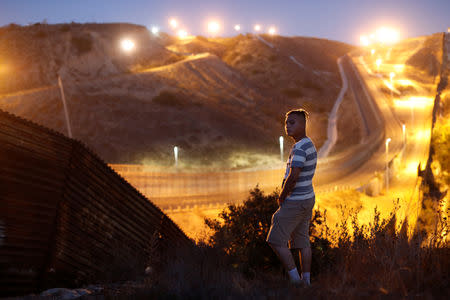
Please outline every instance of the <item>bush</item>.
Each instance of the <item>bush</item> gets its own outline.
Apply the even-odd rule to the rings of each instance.
[[[88,52],[92,50],[93,45],[93,41],[91,36],[89,35],[85,35],[81,36],[74,36],[71,38],[71,42],[72,46],[76,49],[78,55],[80,55]]]
[[[447,226],[442,226],[440,231],[432,232],[428,236],[419,234],[412,238],[408,239],[408,225],[405,219],[400,228],[396,227],[397,222],[395,209],[389,217],[383,220],[379,211],[375,209],[372,222],[365,225],[358,225],[358,210],[341,208],[341,220],[334,230],[330,230],[326,223],[326,212],[314,211],[310,226],[310,236],[313,255],[312,273],[315,281],[324,291],[317,291],[317,296],[331,293],[342,298],[353,298],[364,295],[368,292],[380,295],[387,294],[401,296],[421,294],[425,291],[434,296],[450,291],[445,279],[450,275],[450,250],[446,241]],[[265,196],[257,186],[250,194],[249,198],[241,205],[229,205],[220,215],[224,222],[206,219],[206,223],[214,232],[209,241],[211,245],[226,252],[231,264],[248,276],[278,272],[282,268],[278,259],[265,241],[270,226],[271,216],[278,207],[276,202],[278,192]]]
[[[259,271],[272,271],[279,272],[282,267],[277,257],[266,241],[267,234],[270,228],[272,215],[278,208],[277,199],[279,195],[278,190],[269,195],[265,195],[257,186],[255,189],[251,190],[249,198],[241,205],[230,204],[219,216],[224,220],[223,224],[216,220],[206,219],[205,222],[214,232],[209,241],[212,246],[221,249],[230,256],[235,267],[240,269],[246,275],[251,277]],[[326,269],[331,263],[331,256],[329,252],[331,244],[323,235],[324,232],[320,229],[324,224],[326,220],[326,216],[319,211],[315,210],[310,224],[311,246],[314,254],[313,263],[313,273],[318,274],[322,269]]]
[[[153,103],[160,105],[174,107],[184,107],[185,105],[185,101],[179,96],[171,92],[167,91],[161,91],[159,95],[155,96],[152,100]]]

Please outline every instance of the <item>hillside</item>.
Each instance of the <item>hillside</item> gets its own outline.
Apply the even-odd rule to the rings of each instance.
[[[152,36],[145,27],[131,24],[38,24],[24,27],[13,25],[0,28],[0,56],[3,60],[0,70],[0,108],[34,121],[66,134],[67,131],[56,76],[61,76],[64,85],[74,137],[84,142],[107,161],[114,163],[143,163],[164,166],[173,165],[172,148],[176,145],[180,147],[180,164],[185,167],[201,166],[238,168],[254,165],[272,164],[278,160],[278,136],[283,133],[284,111],[301,106],[311,110],[311,124],[309,134],[319,148],[326,138],[327,117],[340,88],[340,79],[335,60],[353,48],[338,42],[310,38],[262,37],[273,43],[273,48],[252,35],[211,39],[199,37],[184,42],[164,34],[158,37]],[[136,43],[136,50],[128,55],[118,47],[122,38],[132,38]]]

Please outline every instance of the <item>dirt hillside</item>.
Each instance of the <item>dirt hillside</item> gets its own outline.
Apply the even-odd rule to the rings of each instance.
[[[299,37],[291,38],[262,36],[270,45],[251,35],[211,39],[200,37],[182,41],[164,34],[154,37],[145,27],[131,24],[37,24],[24,27],[13,25],[0,28],[0,108],[67,134],[59,89],[56,84],[58,75],[62,78],[66,95],[74,137],[84,142],[109,163],[145,163],[169,166],[173,164],[172,151],[174,145],[180,146],[180,157],[185,167],[205,166],[238,168],[271,163],[278,160],[278,138],[283,132],[283,113],[292,108],[305,107],[311,111],[311,124],[309,134],[319,148],[326,138],[327,117],[340,88],[340,79],[335,60],[353,48],[348,45],[332,41]],[[120,49],[120,40],[128,37],[136,42],[136,50],[128,55]]]

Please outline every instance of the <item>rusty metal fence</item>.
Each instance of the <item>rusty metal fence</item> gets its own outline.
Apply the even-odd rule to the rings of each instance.
[[[78,141],[70,139],[60,134],[0,110],[0,296],[17,295],[38,291],[49,286],[55,281],[74,284],[111,277],[115,265],[130,264],[129,259],[133,257],[135,265],[145,268],[150,248],[155,248],[155,243],[162,247],[169,245],[189,244],[190,240],[163,212],[115,172],[110,167]]]

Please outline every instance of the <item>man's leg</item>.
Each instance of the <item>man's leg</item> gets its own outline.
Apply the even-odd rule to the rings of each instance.
[[[310,220],[312,216],[312,210],[315,202],[315,198],[309,200],[305,200],[300,203],[302,213],[300,222],[294,230],[292,234],[291,247],[298,249],[300,253],[299,254],[300,263],[302,271],[302,278],[304,282],[308,285],[310,285],[310,277],[312,257],[312,253],[310,245],[309,236],[309,226]]]
[[[296,267],[295,263],[290,250],[288,247],[283,247],[274,245],[270,243],[269,244],[281,261],[283,265],[287,271],[291,270]]]
[[[282,263],[288,274],[292,283],[300,283],[301,279],[297,269],[291,252],[289,248],[287,247],[283,247],[275,245],[271,243],[269,243],[269,244],[273,250],[277,255]]]
[[[311,271],[312,252],[310,247],[307,247],[299,249],[300,264],[301,266],[302,272],[306,272],[310,273]]]

